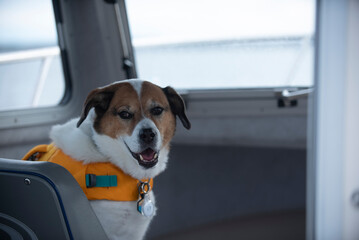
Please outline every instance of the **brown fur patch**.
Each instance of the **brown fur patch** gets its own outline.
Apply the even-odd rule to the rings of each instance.
[[[141,117],[140,108],[140,103],[136,92],[130,83],[117,83],[118,86],[115,92],[107,110],[103,116],[99,119],[96,119],[95,130],[99,133],[107,135],[113,138],[115,138],[120,135],[126,134],[130,135]],[[134,118],[127,120],[121,119],[118,114],[124,110],[128,111],[134,114]]]
[[[163,92],[161,88],[149,82],[143,82],[141,92],[141,103],[143,110],[145,116],[153,121],[161,133],[163,146],[167,145],[173,136],[175,132],[176,121],[174,116],[172,112],[167,98]],[[151,109],[158,106],[164,109],[162,114],[158,116],[153,116],[151,113]]]

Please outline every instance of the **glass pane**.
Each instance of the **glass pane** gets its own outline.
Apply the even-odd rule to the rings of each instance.
[[[201,0],[126,0],[138,74],[140,78],[147,79],[161,85],[171,85],[181,89],[240,88],[276,87],[289,86],[311,86],[313,81],[313,40],[315,21],[315,0],[223,0],[219,1]]]
[[[56,27],[53,10],[52,0],[0,0],[0,110],[5,110],[22,109],[35,107],[52,106],[59,104],[64,94],[65,88],[65,84],[61,59],[58,45]]]

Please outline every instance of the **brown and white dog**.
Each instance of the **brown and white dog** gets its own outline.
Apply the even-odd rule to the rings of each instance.
[[[85,164],[99,162],[110,162],[132,177],[140,180],[149,178],[153,178],[166,169],[171,140],[174,135],[176,126],[176,115],[180,120],[186,129],[190,129],[190,123],[186,115],[184,102],[172,87],[161,88],[147,81],[135,80],[126,80],[93,90],[86,99],[82,113],[79,119],[74,119],[62,125],[53,126],[50,137],[56,146],[69,156]],[[90,202],[93,209],[110,239],[142,239],[152,218],[141,215],[136,209],[137,201],[120,201],[94,200]],[[149,192],[149,196],[154,203],[153,191]]]

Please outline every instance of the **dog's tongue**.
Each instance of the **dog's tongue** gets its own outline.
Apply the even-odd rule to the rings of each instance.
[[[156,153],[155,151],[154,151],[150,148],[147,149],[139,154],[142,156],[142,157],[144,161],[149,161],[153,160]]]

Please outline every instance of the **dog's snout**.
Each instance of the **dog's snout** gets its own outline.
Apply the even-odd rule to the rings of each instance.
[[[148,129],[142,129],[139,136],[140,136],[141,141],[142,141],[148,144],[153,142],[153,141],[156,136],[156,133],[150,128],[146,128]]]

